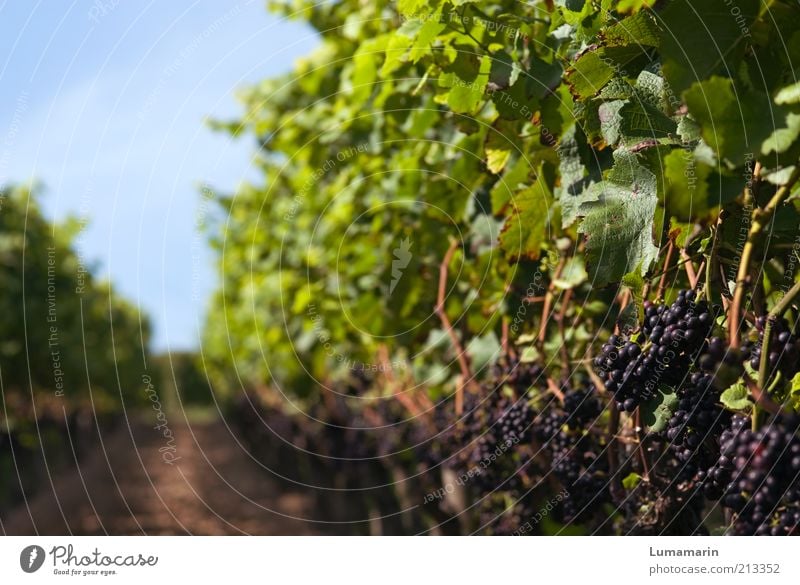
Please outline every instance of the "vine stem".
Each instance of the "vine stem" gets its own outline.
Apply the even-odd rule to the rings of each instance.
[[[637,407],[634,418],[635,431],[637,438],[637,445],[636,449],[641,461],[643,473],[642,477],[644,480],[649,482],[650,478],[649,466],[644,448],[644,437],[642,432],[641,415],[640,407]]]
[[[671,266],[667,272],[671,272],[672,271],[683,267],[686,262],[693,262],[695,259],[687,255],[686,259],[682,259],[680,262],[676,262],[675,265]],[[649,286],[650,282],[656,279],[660,279],[664,273],[663,271],[660,271],[648,277],[647,277],[645,286]],[[695,256],[699,257],[702,255],[698,254]]]
[[[610,412],[607,431],[607,438],[608,451],[607,453],[609,465],[610,489],[612,496],[616,502],[620,502],[624,501],[624,493],[622,489],[621,481],[619,477],[619,463],[617,449],[617,434],[619,426],[620,414],[615,401],[612,399],[609,406]]]
[[[691,288],[696,288],[699,282],[700,278],[700,274],[707,275],[707,264],[705,259],[703,259],[698,267],[697,273],[697,277],[694,282]],[[702,292],[703,297],[710,300],[710,291],[707,286],[704,285]]]
[[[503,354],[511,356],[512,358],[517,356],[512,355],[511,352],[514,351],[510,348],[509,337],[509,318],[506,314],[502,319],[502,325],[501,346]]]
[[[573,293],[573,289],[568,289],[565,293],[562,301],[560,310],[557,317],[558,329],[561,340],[560,352],[562,360],[565,365],[569,363],[570,359],[569,353],[567,347],[566,332],[564,323],[566,315]]]
[[[464,386],[473,382],[472,376],[466,353],[454,330],[451,322],[445,311],[446,289],[449,265],[458,246],[458,241],[453,239],[440,264],[437,303],[435,310],[444,328],[448,334],[457,356],[461,372],[462,381],[457,386],[455,400],[456,414],[460,415],[463,408],[463,394]]]
[[[726,290],[720,290],[720,297],[727,313],[727,300],[724,293],[728,291],[721,283],[725,282],[724,278],[720,282],[721,266],[719,260],[718,250],[719,244],[719,232],[723,219],[723,214],[721,210],[717,217],[715,225],[713,229],[713,235],[711,243],[711,248],[706,259],[706,264],[704,288],[706,299],[710,304],[712,301],[712,284],[720,284],[717,288]]]
[[[421,415],[421,409],[407,393],[403,383],[396,378],[392,369],[388,347],[384,344],[378,345],[378,357],[381,362],[384,369],[384,377],[388,385],[391,389],[391,394],[412,416],[417,417]]]
[[[768,381],[768,365],[771,341],[771,334],[774,320],[781,316],[785,312],[800,293],[800,282],[797,282],[790,290],[786,292],[781,300],[773,308],[768,315],[763,334],[763,338],[759,364],[758,377],[758,385],[760,389],[766,390]]]
[[[749,279],[751,258],[756,245],[761,235],[774,216],[778,208],[790,194],[793,186],[800,178],[800,161],[787,182],[779,188],[766,205],[762,208],[756,206],[751,215],[751,224],[738,268],[734,294],[730,314],[729,329],[730,347],[735,349],[740,347],[739,324],[747,284]]]
[[[768,318],[764,328],[762,345],[759,363],[758,378],[758,386],[761,391],[766,389],[768,373],[767,372],[769,360],[770,342],[772,327],[772,319]]]
[[[781,317],[800,294],[800,282],[797,282],[792,288],[788,290],[777,304],[773,308],[768,315],[772,318]]]
[[[560,278],[566,263],[566,258],[562,257],[559,262],[548,286],[548,290],[545,296],[543,308],[542,310],[541,321],[537,339],[540,347],[543,345],[546,338],[546,333],[549,313],[552,306],[554,296],[553,292],[554,286],[553,281],[557,280]]]
[[[583,364],[588,376],[599,392],[607,392],[607,391],[603,382],[597,375],[592,368],[591,363],[591,357],[587,363]]]
[[[621,315],[626,308],[631,299],[631,292],[629,288],[626,288],[624,292],[618,297],[619,301],[619,308],[618,315]],[[615,334],[620,334],[619,320],[618,318],[614,330]]]
[[[547,298],[544,296],[527,296],[522,299],[525,303],[531,304],[535,303],[542,302]]]
[[[657,288],[656,301],[658,302],[662,301],[665,293],[667,280],[667,276],[674,252],[675,248],[675,241],[670,237],[669,240],[667,253],[662,271],[662,274]]]
[[[559,401],[563,406],[565,397],[561,390],[552,378],[548,377],[546,381],[549,392],[553,394]]]
[[[755,404],[753,409],[752,424],[752,430],[758,430],[758,418],[759,408],[774,415],[781,412],[781,406],[774,402],[764,389],[763,391],[754,381],[747,378],[746,383],[750,392],[755,400]]]
[[[698,281],[698,276],[694,268],[694,265],[692,260],[689,256],[685,249],[681,248],[680,253],[687,276],[691,287],[694,288]]]

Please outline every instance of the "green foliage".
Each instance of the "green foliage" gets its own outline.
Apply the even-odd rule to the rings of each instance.
[[[666,427],[678,405],[679,400],[675,392],[668,388],[664,387],[658,389],[653,397],[642,406],[642,421],[648,427],[651,432],[662,432]]]
[[[204,350],[214,378],[229,387],[285,382],[288,391],[313,396],[316,382],[338,377],[360,363],[375,364],[382,349],[413,372],[450,370],[451,376],[416,380],[433,393],[453,390],[460,367],[436,309],[440,266],[452,238],[460,244],[447,270],[445,312],[462,347],[502,338],[502,322],[512,323],[512,338],[530,340],[539,332],[538,312],[521,298],[542,296],[552,281],[559,290],[571,289],[576,307],[564,311],[583,320],[570,334],[570,354],[577,359],[590,349],[593,333],[606,327],[613,296],[602,289],[626,279],[640,313],[644,294],[657,279],[670,236],[695,263],[714,249],[715,268],[708,290],[717,299],[730,288],[716,273],[734,272],[742,222],[750,211],[744,190],[757,163],[762,174],[761,204],[790,176],[800,154],[800,92],[796,83],[800,53],[800,6],[787,0],[726,4],[711,0],[557,2],[345,1],[325,5],[299,0],[274,8],[307,19],[320,33],[323,45],[286,76],[256,84],[241,93],[244,115],[226,125],[234,134],[255,137],[264,179],[218,199],[227,216],[213,238],[219,252],[223,279],[205,330]],[[777,214],[774,247],[797,222],[797,210],[784,204]],[[558,348],[562,341],[548,324],[545,347]],[[575,261],[582,268],[570,277],[554,272]],[[783,252],[774,270],[794,273]],[[676,270],[669,281],[686,287],[684,271]]]
[[[752,407],[752,403],[749,399],[749,393],[747,388],[742,381],[738,381],[723,392],[720,397],[721,403],[727,408],[734,411],[748,412]]]
[[[141,404],[147,399],[140,390],[150,334],[149,322],[132,304],[116,294],[108,283],[96,280],[92,266],[77,251],[74,240],[76,231],[72,220],[60,225],[53,225],[42,216],[33,193],[25,189],[8,187],[0,191],[0,275],[5,291],[0,300],[3,317],[0,321],[0,366],[5,396],[41,397],[45,400],[61,397],[68,409],[82,405],[100,412],[118,407],[123,403],[128,407]]]

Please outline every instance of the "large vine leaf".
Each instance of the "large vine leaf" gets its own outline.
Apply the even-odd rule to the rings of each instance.
[[[555,213],[553,196],[541,171],[536,180],[532,185],[516,194],[512,200],[515,210],[504,226],[500,238],[500,246],[508,257],[514,260],[523,257],[534,259],[539,257],[543,243],[550,239],[549,229],[552,215]]]
[[[615,164],[607,179],[594,187],[598,192],[598,202],[588,204],[585,217],[579,231],[585,235],[588,269],[593,285],[597,287],[620,281],[626,274],[636,271],[645,273],[658,254],[658,249],[653,243],[653,233],[655,214],[658,199],[656,175],[640,164],[635,155],[619,149],[615,154]]]
[[[765,140],[762,146],[761,151],[764,155],[768,155],[773,152],[778,153],[786,152],[796,144],[800,135],[800,113],[790,112],[785,115],[785,126],[777,129]]]
[[[660,15],[660,23],[662,28],[660,54],[662,58],[664,75],[675,92],[679,94],[696,82],[703,81],[716,74],[732,75],[736,73],[738,64],[744,54],[746,41],[751,35],[750,28],[758,13],[760,0],[742,0],[729,4],[720,0],[673,0]]]
[[[487,131],[485,146],[486,162],[488,170],[494,174],[498,174],[504,169],[510,158],[512,153],[516,149],[515,142],[518,129],[516,124],[500,119]]]
[[[768,96],[749,89],[735,86],[731,79],[716,76],[704,81],[693,84],[685,93],[685,99],[690,112],[700,125],[703,139],[719,159],[728,161],[735,166],[742,166],[746,158],[760,151],[763,143],[773,132],[775,111]]]
[[[607,60],[603,48],[583,54],[567,71],[567,79],[571,86],[573,92],[578,98],[583,99],[597,94],[615,75],[615,70],[612,64]]]
[[[583,208],[587,204],[598,200],[600,193],[596,184],[601,181],[600,165],[604,164],[605,156],[592,151],[585,142],[585,138],[577,125],[573,125],[564,134],[558,148],[561,183],[556,190],[562,218],[562,227],[567,227],[573,224],[579,217]]]
[[[660,40],[660,32],[653,14],[648,11],[638,13],[602,30],[598,36],[602,39],[607,46],[636,45],[652,47],[658,47]]]
[[[708,178],[711,172],[711,168],[698,162],[691,151],[676,148],[664,157],[665,187],[664,202],[669,214],[681,221],[689,222],[696,218],[705,218],[718,203],[710,200]]]
[[[460,52],[452,67],[440,76],[438,85],[446,90],[437,96],[437,101],[448,105],[451,110],[458,113],[473,113],[483,101],[484,91],[488,82],[492,64],[492,59],[487,56],[480,57],[468,52]]]

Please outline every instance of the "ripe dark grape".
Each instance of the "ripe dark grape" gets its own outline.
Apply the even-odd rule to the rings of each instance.
[[[612,335],[594,361],[595,369],[604,381],[607,390],[613,393],[620,409],[631,412],[640,404],[654,397],[660,384],[679,385],[703,347],[713,325],[713,315],[706,301],[696,301],[696,293],[692,290],[679,292],[677,299],[668,307],[648,304],[645,310],[645,321],[640,332],[630,336]]]
[[[693,475],[700,469],[706,469],[716,459],[716,443],[719,433],[727,424],[730,416],[719,404],[719,393],[714,389],[712,376],[697,372],[691,375],[690,382],[678,390],[679,401],[677,409],[669,420],[666,435],[671,451],[679,461],[687,467],[687,471]]]
[[[563,410],[567,416],[566,423],[572,427],[589,426],[600,415],[603,410],[603,405],[598,397],[594,386],[590,386],[586,389],[566,389],[564,392],[564,399]]]
[[[608,489],[609,481],[607,470],[606,459],[600,457],[595,453],[587,451],[579,450],[580,446],[576,444],[573,448],[563,449],[553,454],[553,471],[566,492],[561,505],[561,521],[569,523],[574,522],[582,522],[592,515],[603,504],[611,501]]]
[[[704,473],[699,474],[698,478],[707,498],[713,500],[719,499],[723,494],[727,486],[731,481],[734,469],[733,461],[735,456],[738,435],[750,427],[750,418],[740,415],[734,415],[728,427],[721,433],[719,441],[720,447],[720,453],[716,462]]]
[[[725,489],[720,502],[735,513],[733,529],[737,535],[785,535],[798,533],[797,515],[800,510],[800,440],[796,435],[800,421],[794,417],[777,417],[772,423],[755,432],[745,427],[731,436],[723,447],[720,459],[730,471],[730,480]]]
[[[532,387],[543,382],[544,378],[543,370],[540,365],[534,362],[522,362],[517,358],[508,356],[504,356],[492,367],[491,372],[490,381],[494,383],[496,388],[503,385],[507,385],[514,389],[517,394],[521,395],[528,392]]]
[[[557,515],[562,522],[581,522],[587,520],[604,503],[611,501],[608,489],[607,459],[598,455],[603,444],[585,431],[602,411],[602,405],[597,397],[594,387],[590,386],[586,389],[565,389],[563,410],[551,405],[547,412],[538,416],[535,425],[535,437],[550,456],[553,473],[564,488],[565,494],[559,503]]]
[[[518,474],[520,462],[515,454],[520,447],[530,444],[533,434],[533,426],[534,412],[523,397],[519,399],[499,391],[495,391],[482,401],[476,396],[471,396],[458,438],[461,448],[459,459],[462,472],[474,472],[472,483],[481,495],[487,494],[499,489],[506,491],[516,490],[520,485]]]
[[[787,320],[780,318],[773,321],[771,329],[768,362],[769,373],[780,371],[786,378],[790,378],[800,371],[800,348],[797,337],[793,334]],[[756,326],[758,333],[758,340],[746,339],[742,347],[745,358],[749,359],[751,367],[755,370],[759,370],[767,318],[762,316],[757,319]]]

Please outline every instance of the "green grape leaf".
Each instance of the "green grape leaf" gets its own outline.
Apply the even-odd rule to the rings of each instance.
[[[752,408],[752,403],[749,396],[749,392],[745,384],[740,380],[722,392],[720,399],[721,403],[728,409],[736,411],[748,411]]]
[[[800,104],[800,81],[779,90],[775,97],[775,103],[781,105]]]
[[[494,332],[490,332],[482,336],[477,336],[472,338],[465,349],[470,358],[470,362],[475,370],[479,371],[495,363],[501,352],[501,346]]]
[[[660,52],[665,77],[676,94],[680,94],[694,83],[703,81],[714,75],[735,72],[745,50],[746,41],[750,36],[750,28],[758,13],[760,0],[740,0],[730,6],[719,0],[672,0],[660,14],[661,36]]]
[[[500,116],[505,119],[512,120],[529,119],[535,110],[535,101],[528,95],[527,88],[528,82],[523,76],[519,76],[517,80],[507,89],[502,89],[491,91],[491,99]]]
[[[649,71],[642,71],[638,77],[634,87],[637,98],[643,103],[663,114],[667,113],[669,106],[669,99],[664,78]]]
[[[703,138],[718,159],[730,161],[734,166],[741,166],[747,157],[760,150],[762,142],[769,136],[774,125],[773,121],[774,113],[768,96],[754,91],[735,87],[732,80],[720,77],[713,78],[693,85],[685,94],[685,100],[694,119],[700,124]]]
[[[650,8],[658,1],[656,0],[620,0],[616,8],[621,13],[635,13],[643,9]]]
[[[515,138],[518,134],[518,125],[512,122],[505,121],[501,119],[496,122],[493,127],[488,130],[484,147],[486,156],[486,162],[488,170],[494,174],[499,174],[505,167],[511,157],[512,151],[516,150],[514,143]]]
[[[685,144],[694,143],[701,139],[701,129],[697,122],[687,115],[685,115],[680,117],[677,127],[677,131],[678,135]]]
[[[620,119],[617,130],[619,134],[620,141],[623,145],[632,146],[647,141],[657,141],[663,143],[674,142],[673,137],[677,135],[677,124],[659,110],[646,102],[638,101],[631,101],[621,108],[619,114]]]
[[[776,129],[764,142],[761,149],[762,154],[767,155],[773,152],[778,153],[782,153],[788,150],[795,145],[800,135],[800,113],[789,112],[786,116],[785,121],[785,127]]]
[[[378,73],[376,56],[385,50],[390,37],[385,34],[374,39],[371,39],[363,43],[356,52],[353,59],[354,63],[353,73],[351,82],[352,88],[352,98],[356,104],[361,103],[367,100],[372,93],[374,84]]]
[[[490,57],[486,56],[479,59],[474,55],[466,54],[462,52],[454,63],[451,71],[441,74],[439,81],[439,87],[450,89],[443,95],[437,96],[437,102],[446,103],[455,113],[474,113],[484,98],[484,91],[488,82],[492,62]]]
[[[581,100],[595,95],[615,76],[615,69],[604,57],[603,48],[588,52],[579,57],[567,71],[566,78],[574,94]]]
[[[409,57],[412,63],[416,63],[422,58],[432,53],[432,46],[437,37],[446,27],[446,23],[442,22],[436,17],[431,18],[427,18],[416,33],[414,40],[409,53]]]
[[[626,100],[615,100],[602,103],[599,107],[598,111],[601,133],[604,141],[609,145],[614,146],[620,141],[621,135],[621,128],[623,121],[622,110],[629,102]]]
[[[796,373],[790,382],[788,401],[789,401],[789,404],[794,411],[800,411],[800,373]]]
[[[513,214],[507,219],[500,236],[500,245],[507,257],[514,260],[524,257],[535,259],[539,257],[543,243],[550,239],[549,229],[551,216],[554,212],[554,203],[552,194],[540,172],[535,182],[527,188],[517,193],[512,200],[515,210]]]
[[[632,45],[654,47],[658,47],[660,42],[660,31],[652,14],[648,12],[638,12],[638,13],[602,30],[599,35],[606,46],[613,46]]]
[[[418,17],[422,15],[427,14],[429,10],[423,10],[427,9],[430,2],[427,0],[398,0],[397,4],[399,12],[406,17]]]
[[[620,77],[614,77],[601,91],[598,96],[598,98],[604,101],[621,100],[626,100],[632,97],[635,92],[634,88],[627,80]]]
[[[520,157],[509,167],[507,166],[504,173],[492,188],[490,195],[493,214],[499,214],[505,209],[512,198],[514,193],[519,190],[519,185],[528,182],[529,176],[532,170],[530,161],[525,157]]]
[[[715,208],[718,203],[710,200],[708,178],[711,172],[711,168],[698,162],[691,151],[676,148],[664,157],[665,188],[664,195],[664,203],[668,214],[683,222],[688,222],[709,216],[709,211]]]
[[[644,317],[644,288],[645,282],[640,271],[635,271],[625,275],[622,279],[621,283],[629,289],[631,293],[632,303],[627,306],[634,306],[636,310],[636,324],[641,323]]]
[[[521,70],[519,66],[506,51],[498,51],[492,55],[492,62],[489,79],[490,89],[496,90],[508,88],[514,85],[519,77]]]
[[[653,243],[653,233],[657,196],[656,176],[639,163],[634,154],[619,150],[615,154],[615,164],[607,179],[593,187],[599,192],[598,202],[588,204],[586,214],[579,231],[585,235],[588,270],[593,286],[600,287],[619,281],[628,273],[638,271],[644,274],[658,255],[658,249]]]
[[[582,133],[577,125],[572,125],[564,134],[558,146],[559,164],[559,170],[561,177],[561,184],[556,191],[561,208],[562,222],[562,227],[567,227],[573,224],[580,215],[583,208],[586,204],[597,201],[600,195],[600,191],[597,187],[597,183],[601,178],[599,169],[595,166],[588,168],[584,162],[584,155],[590,163],[598,163],[598,157],[596,153],[592,152],[586,144]]]
[[[566,23],[576,26],[580,24],[593,13],[592,0],[556,0],[556,5],[562,8],[562,15]]]
[[[657,433],[665,430],[669,420],[673,415],[678,406],[679,399],[676,393],[668,387],[662,385],[651,399],[645,402],[641,406],[641,411],[642,421],[648,428],[650,432]]]
[[[585,265],[581,257],[571,257],[565,263],[560,277],[552,281],[554,286],[560,289],[565,290],[575,288],[587,281],[588,275],[585,269]]]
[[[642,476],[634,472],[632,472],[625,477],[622,481],[622,486],[627,490],[631,490],[638,486],[642,479]]]

